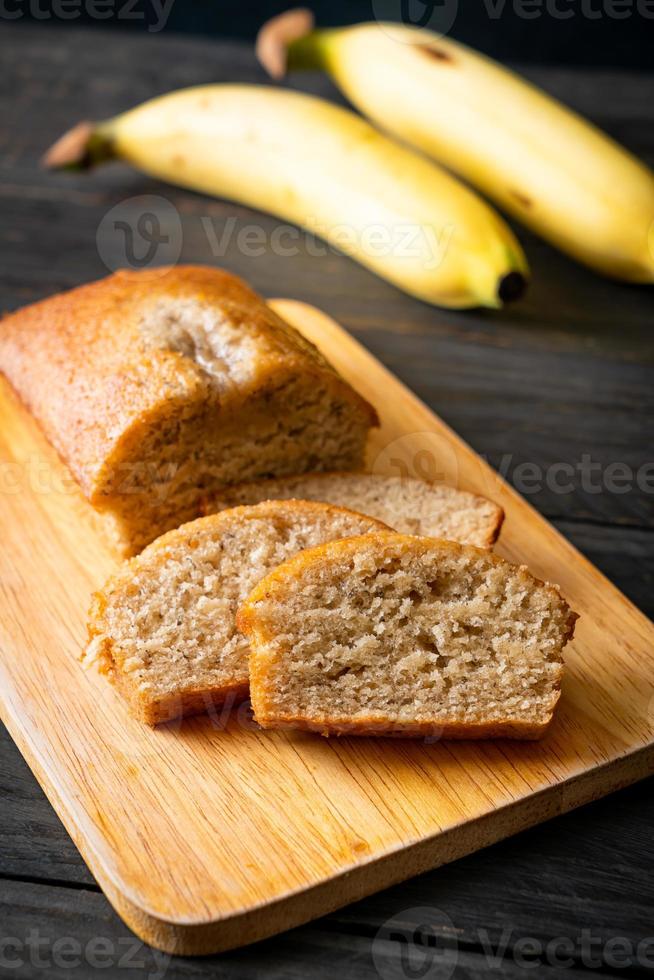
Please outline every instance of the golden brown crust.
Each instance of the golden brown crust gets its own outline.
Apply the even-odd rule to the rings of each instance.
[[[268,718],[258,710],[254,719],[263,729],[295,729],[315,732],[324,736],[379,736],[393,738],[423,738],[431,741],[450,740],[468,740],[498,738],[537,740],[545,735],[551,724],[551,719],[543,725],[518,721],[500,721],[483,724],[468,724],[456,721],[445,721],[437,726],[431,723],[411,724],[396,722],[388,718],[376,718],[372,716],[364,716],[356,719],[331,717],[318,720],[298,716],[280,715]]]
[[[503,526],[505,518],[505,511],[500,505],[496,505],[496,510],[494,524],[489,529],[485,544],[486,548],[491,549],[497,541]]]
[[[249,697],[249,683],[212,688],[190,689],[168,697],[149,700],[137,695],[118,679],[116,686],[129,703],[132,716],[146,724],[153,726],[206,713],[211,716],[218,710],[223,721],[231,709]]]
[[[311,343],[278,317],[243,281],[223,270],[196,266],[180,266],[164,269],[137,271],[123,270],[107,278],[54,296],[0,319],[0,368],[71,470],[88,500],[96,506],[110,505],[120,473],[139,459],[139,446],[144,436],[166,421],[191,417],[213,406],[216,411],[237,411],[239,405],[274,381],[286,377],[313,375],[354,409],[368,425],[378,424],[375,410],[344,381]],[[251,341],[257,355],[250,377],[238,383],[211,384],[201,366],[184,353],[147,344],[140,326],[143,316],[163,301],[190,300],[210,307]]]
[[[212,514],[199,517],[163,534],[153,541],[138,555],[123,564],[120,569],[109,581],[113,582],[130,578],[134,568],[142,566],[152,556],[157,556],[159,565],[166,561],[166,550],[192,538],[197,533],[208,530],[219,532],[223,526],[249,520],[259,520],[263,518],[276,519],[282,517],[291,521],[300,512],[308,516],[323,517],[328,514],[335,518],[340,515],[359,518],[366,521],[381,532],[392,534],[392,530],[382,522],[370,516],[361,514],[347,507],[314,501],[291,499],[287,500],[266,500],[256,504],[238,506]],[[108,582],[103,591],[107,591]]]

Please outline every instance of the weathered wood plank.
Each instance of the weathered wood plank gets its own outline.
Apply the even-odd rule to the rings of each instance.
[[[542,928],[535,919],[527,932],[512,922],[510,908],[503,917],[505,923],[497,934],[476,924],[471,933],[477,945],[469,947],[470,933],[451,916],[447,904],[424,903],[420,896],[416,907],[394,906],[367,917],[342,919],[328,918],[245,949],[200,959],[169,957],[140,943],[115,915],[102,895],[95,892],[0,880],[0,913],[3,924],[3,953],[14,977],[70,980],[71,976],[96,977],[111,969],[120,977],[159,980],[206,976],[255,980],[263,976],[270,980],[330,980],[338,974],[352,980],[398,980],[411,976],[433,976],[443,980],[479,980],[495,975],[517,980],[536,967],[538,976],[549,980],[588,977],[587,966],[597,977],[628,965],[630,976],[647,975],[654,959],[654,944],[638,936],[589,926],[575,938],[566,931],[542,936]],[[389,911],[385,921],[376,917]]]
[[[564,520],[554,520],[555,526],[610,579],[650,618],[654,618],[654,536],[651,531],[644,532],[636,529],[592,525]]]
[[[11,739],[4,726],[0,723],[0,860],[0,877],[23,877],[49,881],[94,884],[94,879],[30,770]]]

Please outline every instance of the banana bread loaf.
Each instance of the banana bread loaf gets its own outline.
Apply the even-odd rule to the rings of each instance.
[[[351,469],[361,466],[368,429],[377,422],[374,409],[343,380],[312,344],[277,316],[245,283],[221,269],[177,266],[152,279],[152,272],[122,271],[106,279],[57,295],[0,320],[0,367],[71,470],[89,501],[104,517],[103,523],[120,554],[134,554],[163,531],[199,515],[201,500],[224,485],[264,477],[335,468]]]

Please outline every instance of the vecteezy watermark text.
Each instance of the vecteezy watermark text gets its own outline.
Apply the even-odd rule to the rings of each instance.
[[[0,20],[16,20],[28,16],[35,21],[48,21],[52,20],[73,21],[83,16],[92,20],[137,21],[146,21],[148,32],[159,32],[165,27],[175,0],[0,0]]]
[[[96,234],[96,244],[99,256],[110,272],[125,268],[136,269],[155,278],[161,275],[163,266],[175,265],[181,258],[187,235],[196,251],[198,233],[202,236],[212,257],[219,260],[235,253],[251,260],[269,255],[290,259],[302,254],[312,257],[322,257],[332,254],[349,255],[378,270],[385,259],[392,257],[396,264],[408,259],[413,268],[420,267],[429,272],[438,269],[445,259],[456,232],[455,224],[449,223],[441,225],[410,222],[355,224],[345,222],[329,224],[314,216],[307,216],[305,228],[286,223],[276,223],[273,218],[262,222],[245,221],[233,214],[217,217],[206,214],[187,215],[183,224],[177,209],[171,201],[160,195],[140,195],[124,199],[107,211],[99,223]],[[647,240],[654,256],[654,221],[651,222]]]
[[[507,15],[526,21],[547,18],[554,20],[567,21],[576,18],[592,21],[604,19],[621,20],[637,17],[650,20],[654,19],[654,0],[481,0],[480,6],[489,21],[496,21]],[[374,17],[381,23],[398,21],[407,26],[427,29],[442,36],[450,33],[459,14],[459,0],[372,0]],[[393,37],[399,41],[415,42],[413,36],[403,38],[393,31]]]
[[[115,939],[101,935],[93,936],[84,942],[73,936],[60,936],[55,939],[45,935],[37,928],[30,928],[23,937],[8,935],[0,935],[0,975],[9,977],[19,972],[23,975],[26,967],[34,971],[64,970],[69,971],[89,967],[95,970],[111,970],[110,975],[115,975],[115,971],[125,970],[142,972],[143,980],[164,980],[171,959],[170,955],[145,945],[134,936],[126,936]]]
[[[560,497],[579,492],[590,495],[623,495],[637,491],[643,494],[654,495],[654,460],[645,460],[636,467],[622,460],[600,461],[590,453],[582,453],[577,460],[552,461],[546,464],[518,459],[511,453],[503,453],[493,468],[482,464],[488,457],[480,453],[478,478],[485,491],[491,496],[500,489],[500,484],[505,480],[524,496],[531,496],[547,491]],[[373,472],[383,474],[387,473],[404,478],[418,478],[431,483],[446,483],[453,486],[458,485],[459,469],[457,453],[450,442],[433,432],[407,434],[398,438],[379,452],[373,462]]]
[[[654,494],[654,461],[643,462],[640,466],[634,467],[623,461],[601,462],[593,458],[590,453],[582,453],[577,461],[557,461],[544,465],[527,461],[522,461],[513,466],[513,454],[503,454],[497,468],[500,475],[508,480],[523,495],[539,493],[546,489],[556,495],[567,495],[579,490],[585,494],[596,495],[603,493],[621,495],[637,490],[646,494]]]
[[[405,259],[420,263],[425,270],[432,271],[440,266],[446,255],[455,230],[451,223],[438,227],[431,224],[399,222],[392,225],[380,222],[363,225],[340,223],[328,224],[315,217],[307,216],[308,230],[285,223],[267,225],[252,222],[244,223],[232,215],[216,221],[206,214],[199,217],[201,230],[212,256],[219,259],[234,251],[247,258],[256,258],[271,254],[285,258],[292,258],[302,253],[315,257],[341,253],[352,255],[371,264],[390,256],[399,261]],[[158,276],[160,266],[176,264],[182,253],[184,230],[178,211],[170,201],[158,195],[145,195],[125,199],[113,207],[103,216],[96,233],[96,244],[100,258],[111,272],[126,267]]]
[[[505,926],[498,941],[493,942],[487,930],[481,928],[477,934],[489,968],[501,971],[507,960],[511,960],[519,967],[532,970],[542,965],[567,969],[578,963],[589,970],[607,967],[611,969],[654,968],[654,936],[645,937],[637,943],[624,936],[606,937],[594,934],[591,928],[582,929],[577,937],[559,936],[544,940],[537,937],[519,935],[514,929]]]
[[[503,454],[496,469],[484,468],[488,485],[484,488],[491,496],[495,488],[491,485],[507,480],[523,495],[530,496],[547,490],[554,495],[567,495],[577,492],[593,495],[608,494],[624,495],[636,491],[650,496],[654,495],[654,460],[644,462],[637,467],[623,461],[601,462],[584,452],[577,461],[561,461],[543,464],[522,460],[513,466],[513,454]],[[6,461],[0,464],[0,494],[17,495],[26,490],[36,494],[77,494],[79,489],[73,477],[66,472],[53,468],[46,459],[34,453],[21,461]],[[417,478],[433,483],[446,483],[457,486],[457,461],[453,451],[446,457],[425,448],[403,454],[391,448],[390,452],[382,451],[373,463],[373,472],[408,478]],[[130,496],[145,493],[163,501],[177,471],[176,465],[171,462],[164,471],[140,461],[118,467],[115,492],[120,496]]]
[[[597,20],[605,18],[617,20],[627,19],[636,15],[649,19],[654,19],[654,0],[483,0],[484,6],[490,20],[499,20],[508,9],[520,19],[535,20],[545,17],[557,20],[567,20],[577,17],[588,20]]]
[[[547,939],[521,934],[512,926],[505,926],[498,936],[493,937],[487,929],[481,928],[471,937],[467,929],[466,942],[479,946],[487,974],[502,977],[510,964],[531,974],[541,966],[567,970],[578,964],[588,969],[642,969],[650,971],[654,966],[654,936],[646,936],[636,941],[621,935],[610,936],[595,934],[592,928],[584,928],[576,935],[555,936]],[[384,922],[373,939],[371,951],[373,963],[381,980],[446,980],[453,976],[460,958],[457,939],[458,932],[451,918],[442,910],[435,907],[414,907],[403,911]]]
[[[431,271],[442,263],[455,228],[448,224],[439,229],[427,224],[399,223],[392,225],[373,223],[361,228],[344,223],[327,225],[317,220],[309,219],[310,233],[294,225],[278,224],[269,234],[262,226],[251,223],[240,227],[235,217],[227,217],[219,230],[208,216],[204,216],[201,220],[212,254],[217,257],[224,255],[233,244],[239,253],[247,257],[256,258],[271,252],[282,257],[295,257],[302,251],[309,255],[319,257],[330,253],[361,254],[372,259],[388,256],[423,259],[423,268]]]

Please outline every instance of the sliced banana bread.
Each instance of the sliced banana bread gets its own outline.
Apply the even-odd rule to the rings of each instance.
[[[216,704],[246,696],[248,688],[248,643],[236,629],[235,616],[240,603],[264,575],[298,551],[340,537],[385,529],[379,521],[341,508],[315,502],[273,501],[200,518],[164,535],[121,568],[94,597],[89,617],[89,642],[85,658],[96,659],[128,701],[133,714],[150,725],[184,715],[204,712]]]
[[[537,738],[546,730],[559,696],[563,647],[573,632],[576,617],[554,587],[535,580],[525,568],[513,565],[487,551],[446,541],[391,534],[372,534],[328,544],[298,554],[260,581],[238,614],[238,626],[250,639],[251,698],[257,721],[264,727],[301,727],[324,733],[378,734],[456,738],[496,737]]]
[[[428,483],[418,479],[360,473],[330,472],[263,480],[229,487],[208,503],[206,510],[210,511],[272,499],[286,499],[295,498],[321,501],[344,506],[377,518],[401,533],[437,537],[488,548],[497,540],[504,516],[503,509],[486,498],[447,486]]]
[[[132,554],[166,530],[198,516],[202,499],[226,484],[314,470],[361,467],[368,429],[377,422],[373,408],[336,372],[315,347],[281,319],[240,279],[217,268],[179,266],[165,270],[122,271],[105,279],[44,300],[0,320],[0,367],[73,473],[89,501],[103,516],[103,525],[120,554]]]

